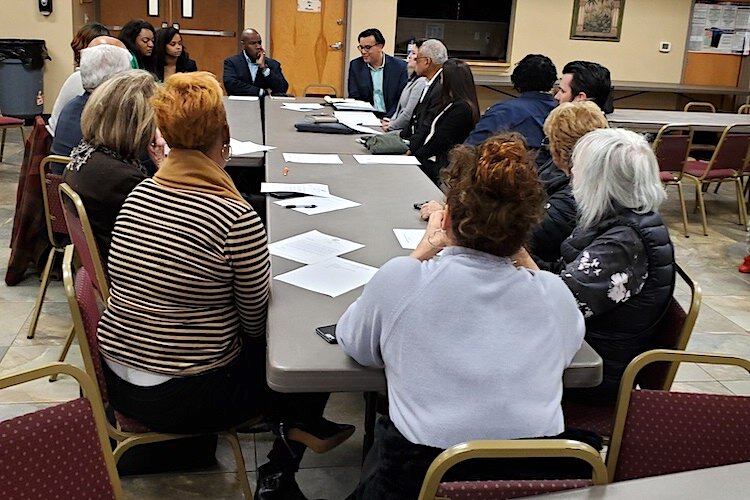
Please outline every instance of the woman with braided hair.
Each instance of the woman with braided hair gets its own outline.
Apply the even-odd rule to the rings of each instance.
[[[337,324],[337,335],[342,349],[362,365],[384,367],[388,384],[389,414],[377,422],[375,445],[367,459],[356,498],[416,498],[427,467],[443,449],[465,441],[480,439],[509,439],[557,435],[564,430],[561,407],[562,375],[581,345],[585,325],[571,293],[557,275],[515,267],[512,257],[526,242],[543,212],[544,195],[522,137],[516,133],[494,136],[478,146],[455,147],[444,179],[448,190],[446,208],[431,215],[424,238],[410,256],[398,257],[386,263],[366,286],[361,297],[349,307]]]

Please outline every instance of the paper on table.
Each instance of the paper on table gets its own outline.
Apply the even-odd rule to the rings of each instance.
[[[321,109],[324,107],[318,103],[301,103],[283,102],[282,105],[282,109],[287,109],[295,111],[304,112]]]
[[[290,192],[324,197],[329,196],[329,188],[327,184],[309,183],[274,183],[262,182],[260,192],[263,193]]]
[[[402,248],[407,249],[416,249],[418,244],[425,234],[425,229],[402,229],[394,228],[393,231]]]
[[[334,111],[334,115],[339,122],[357,131],[372,134],[382,134],[383,132],[380,128],[380,122],[374,114],[370,112],[342,111]]]
[[[341,164],[343,163],[337,154],[315,154],[293,153],[283,153],[284,161],[287,162],[314,164]]]
[[[272,146],[268,146],[257,144],[251,141],[240,141],[230,137],[230,143],[231,151],[233,156],[239,156],[252,153],[268,151],[276,148]]]
[[[229,96],[227,100],[246,101],[258,101],[260,97],[256,96],[244,96],[237,95],[233,96]]]
[[[275,279],[309,290],[329,296],[336,297],[366,284],[378,270],[377,268],[338,257],[334,257],[314,264],[307,265],[275,277]]]
[[[347,253],[365,246],[361,244],[319,232],[315,229],[307,232],[272,243],[268,245],[270,254],[305,264],[311,264]]]
[[[290,209],[308,215],[313,215],[359,206],[362,204],[350,200],[331,195],[325,197],[315,196],[309,196],[298,198],[284,199],[273,203],[282,206],[295,205],[299,207]],[[309,208],[304,208],[300,205],[315,205],[315,207]]]
[[[355,153],[354,158],[361,164],[380,164],[403,165],[420,165],[419,161],[415,156],[401,155],[356,155]]]
[[[335,109],[340,110],[363,111],[374,111],[374,107],[368,102],[356,100],[347,100],[340,102],[334,102],[332,103]]]
[[[381,127],[381,121],[371,112],[347,111],[334,111],[334,116],[342,123],[348,124],[349,123],[353,123],[366,126],[370,126]]]
[[[290,101],[294,101],[295,99],[295,97],[291,96],[278,96],[272,95],[269,97],[273,100]]]

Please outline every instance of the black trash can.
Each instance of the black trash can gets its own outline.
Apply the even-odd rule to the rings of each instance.
[[[31,117],[42,114],[44,101],[43,78],[42,72],[45,60],[51,60],[48,54],[44,40],[30,39],[0,39],[0,111],[6,115],[22,117]]]

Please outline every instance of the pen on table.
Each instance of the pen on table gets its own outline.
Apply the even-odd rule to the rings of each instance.
[[[285,205],[284,207],[288,209],[301,208],[315,208],[318,206],[316,205]]]

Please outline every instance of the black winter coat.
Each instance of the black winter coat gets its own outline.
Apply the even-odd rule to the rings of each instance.
[[[671,299],[675,283],[674,250],[668,231],[659,214],[652,212],[640,215],[620,207],[617,212],[591,229],[583,231],[576,229],[561,247],[561,276],[573,293],[586,320],[586,340],[604,360],[604,379],[598,391],[611,399],[616,396],[624,369],[635,356],[651,348],[653,337]]]
[[[545,189],[547,196],[544,219],[533,229],[531,244],[529,251],[536,262],[556,262],[560,257],[560,245],[572,232],[576,225],[577,207],[571,191],[570,179],[563,171],[558,168],[550,157],[538,170],[539,179]]]

